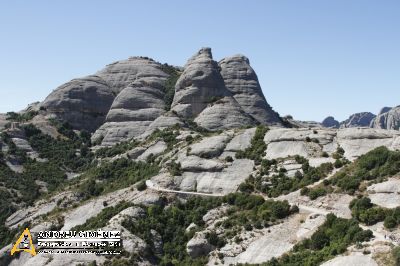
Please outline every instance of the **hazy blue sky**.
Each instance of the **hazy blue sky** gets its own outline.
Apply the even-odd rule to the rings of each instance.
[[[381,107],[400,105],[400,1],[339,0],[329,1],[318,0],[232,1],[213,0],[203,1],[174,0],[144,1],[87,1],[80,0],[56,1],[31,1],[13,0],[0,2],[0,112],[23,109],[30,102],[42,100],[57,86],[74,78],[94,73],[108,63],[135,55],[149,56],[160,62],[181,65],[202,46],[212,47],[215,61],[238,52],[248,56],[253,67],[257,73],[265,95],[271,106],[282,115],[290,114],[298,119],[319,121],[331,114],[341,121],[354,112],[367,111],[377,112]]]

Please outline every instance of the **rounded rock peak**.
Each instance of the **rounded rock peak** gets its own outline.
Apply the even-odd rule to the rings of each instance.
[[[210,57],[211,58],[212,58],[212,54],[211,49],[210,47],[203,47],[198,51],[197,55],[206,55]]]
[[[384,113],[388,112],[393,108],[391,107],[384,107],[379,111],[378,115],[380,115]]]
[[[223,58],[219,63],[227,63],[234,62],[245,63],[249,65],[250,65],[250,63],[249,58],[244,55],[240,54],[235,54],[235,55]]]

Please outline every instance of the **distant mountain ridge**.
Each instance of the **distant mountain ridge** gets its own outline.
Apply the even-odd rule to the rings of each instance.
[[[381,129],[394,130],[399,130],[400,126],[400,106],[398,106],[393,108],[389,107],[385,107],[381,109],[377,116],[370,112],[362,112],[353,114],[347,119],[339,123],[334,117],[330,116],[326,118],[322,121],[321,126],[329,128],[339,128],[364,127],[368,127]]]

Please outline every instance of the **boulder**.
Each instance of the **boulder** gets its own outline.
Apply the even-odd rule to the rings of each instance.
[[[196,232],[193,238],[189,240],[186,246],[186,250],[189,255],[193,258],[196,258],[202,256],[208,255],[211,251],[215,249],[215,247],[210,244],[206,238],[204,232]]]

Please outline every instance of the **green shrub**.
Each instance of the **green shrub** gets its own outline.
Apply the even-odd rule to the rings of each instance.
[[[130,140],[130,141],[121,142],[111,147],[105,147],[98,149],[95,153],[96,156],[101,158],[110,157],[116,156],[116,155],[124,153],[131,149],[132,149],[137,146],[138,142],[134,140]]]
[[[142,181],[138,183],[137,188],[139,191],[142,191],[146,189],[147,187],[146,183],[144,182],[146,181]]]
[[[177,137],[179,134],[179,132],[175,130],[173,129],[175,128],[168,128],[161,130],[157,129],[149,136],[148,140],[153,140],[160,139],[164,141],[167,145],[170,150],[177,142],[178,142]]]
[[[127,187],[140,181],[145,180],[159,173],[159,166],[153,163],[139,162],[132,161],[124,158],[121,158],[111,162],[104,163],[99,166],[91,168],[83,174],[81,178],[87,180],[78,186],[78,191],[83,199],[87,199],[93,196],[97,196],[104,193]]]
[[[395,218],[392,216],[387,216],[384,221],[384,226],[389,229],[395,228],[397,226],[397,222]]]
[[[366,197],[361,197],[351,201],[349,206],[352,212],[352,215],[355,219],[368,225],[372,225],[378,222],[384,221],[384,226],[390,229],[395,227],[400,224],[400,207],[393,209],[388,209],[376,206],[372,204],[370,199]]]
[[[173,176],[181,176],[183,172],[181,168],[181,164],[179,163],[175,163],[177,162],[173,161],[168,164],[168,169],[172,177]]]
[[[67,126],[62,126],[64,134],[70,136],[67,139],[63,138],[54,139],[50,136],[43,133],[33,125],[29,124],[30,125],[24,125],[23,128],[30,144],[34,150],[38,151],[41,158],[46,158],[53,164],[70,171],[81,171],[87,169],[90,165],[93,158],[93,154],[87,150],[86,154],[77,154],[76,150],[81,150],[87,148],[87,147],[83,140],[78,136]]]
[[[228,162],[233,162],[233,158],[231,156],[227,156],[226,158],[225,156],[225,161]]]
[[[394,247],[392,251],[392,255],[396,266],[400,266],[400,247]]]
[[[336,185],[346,192],[353,193],[358,189],[361,182],[365,180],[373,180],[382,179],[388,176],[392,176],[400,172],[400,151],[390,151],[385,147],[379,147],[361,156],[354,162],[338,172],[332,180],[332,184]],[[344,159],[337,159],[336,161],[343,162]]]
[[[161,64],[161,70],[168,74],[169,74],[169,76],[166,80],[164,84],[164,98],[165,108],[168,112],[170,110],[172,102],[174,97],[175,91],[175,85],[181,74],[181,72],[176,68],[172,66],[167,64],[163,64],[162,66]]]
[[[31,120],[39,113],[36,111],[30,111],[23,113],[7,112],[6,115],[6,120],[8,120],[16,122],[26,122]]]

